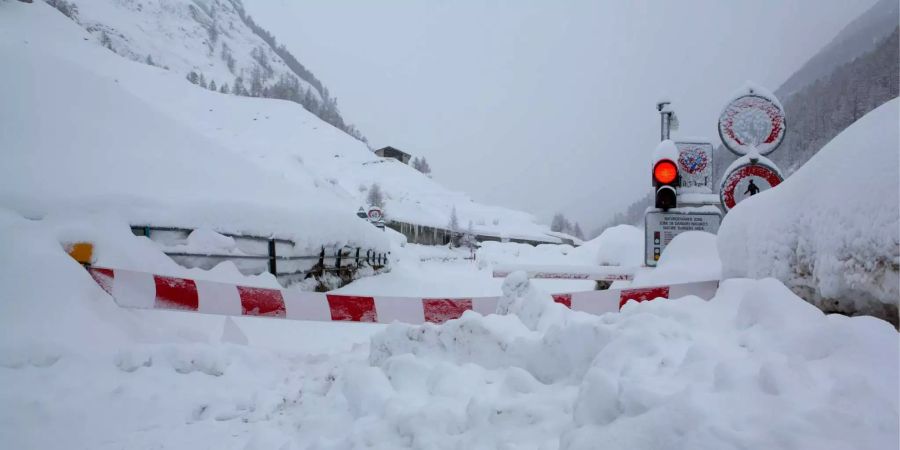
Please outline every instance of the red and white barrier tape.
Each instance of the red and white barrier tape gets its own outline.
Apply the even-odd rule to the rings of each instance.
[[[495,312],[500,297],[444,298],[424,298],[377,296],[358,296],[241,286],[218,282],[178,278],[126,270],[89,267],[88,271],[98,284],[111,295],[119,306],[128,308],[181,310],[211,314],[261,316],[301,320],[388,323],[396,321],[414,324],[443,322],[460,317],[468,309],[487,315]],[[595,314],[618,311],[628,300],[644,301],[659,298],[677,298],[688,295],[695,295],[708,300],[714,295],[718,285],[718,280],[665,286],[553,294],[554,300],[574,310]]]

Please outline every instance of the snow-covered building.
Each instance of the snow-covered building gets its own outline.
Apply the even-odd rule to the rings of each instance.
[[[382,148],[375,151],[375,154],[381,157],[388,158],[393,158],[405,164],[409,163],[411,155],[396,148],[391,146],[387,146]]]

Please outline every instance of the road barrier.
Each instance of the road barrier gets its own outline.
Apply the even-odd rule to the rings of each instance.
[[[470,310],[483,314],[493,314],[501,297],[433,298],[347,295],[243,286],[218,282],[180,278],[127,270],[95,267],[86,267],[91,276],[123,308],[178,310],[232,316],[260,316],[298,320],[388,323],[396,321],[413,324],[440,323],[461,317],[465,311]],[[645,301],[660,298],[679,298],[690,294],[709,300],[716,292],[718,280],[701,282],[636,288],[552,294],[553,300],[573,310],[596,314],[618,311],[628,300]]]

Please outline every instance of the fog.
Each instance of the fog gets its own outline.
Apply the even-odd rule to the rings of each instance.
[[[663,97],[671,101],[682,126],[673,136],[717,138],[716,121],[725,100],[748,79],[774,90],[850,21],[875,1],[818,0],[733,2],[720,0],[603,2],[569,1],[392,1],[244,0],[249,13],[292,51],[337,96],[344,118],[361,129],[375,148],[390,145],[427,158],[439,183],[469,193],[475,200],[530,211],[547,224],[554,212],[563,212],[589,231],[649,191],[649,156],[659,139],[659,118],[654,104]]]

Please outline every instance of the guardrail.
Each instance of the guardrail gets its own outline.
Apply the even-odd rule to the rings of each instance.
[[[291,254],[296,243],[290,239],[218,232],[219,234],[233,238],[243,254],[196,253],[166,249],[162,251],[182,266],[191,267],[211,268],[222,261],[229,260],[249,272],[261,273],[267,271],[277,277],[280,282],[290,282],[304,279],[310,276],[320,277],[326,273],[350,274],[361,267],[367,266],[379,271],[388,265],[390,252],[379,252],[373,249],[365,249],[361,247],[320,247],[318,254],[306,255]],[[173,247],[185,242],[188,235],[195,230],[188,228],[151,226],[131,226],[132,233],[138,236],[145,236],[168,247]]]

